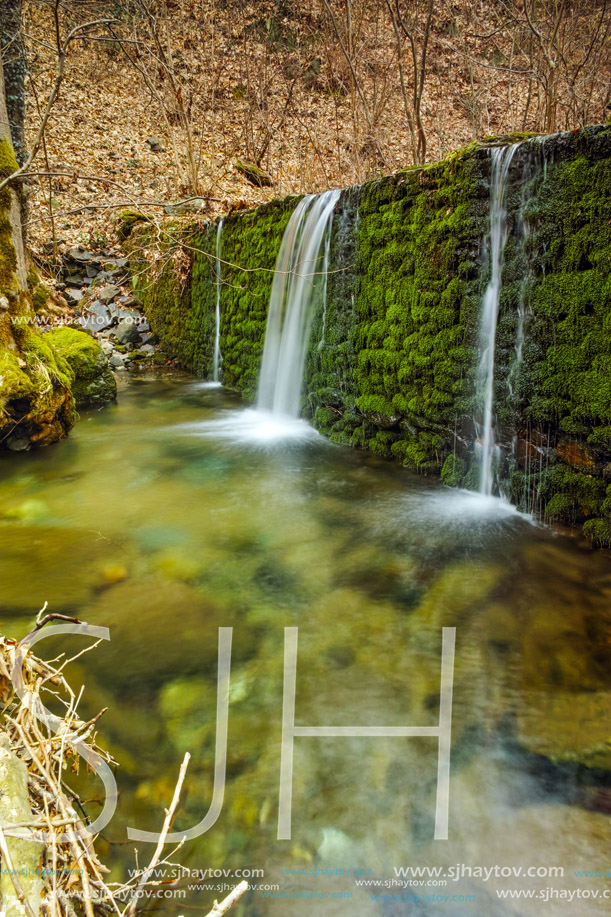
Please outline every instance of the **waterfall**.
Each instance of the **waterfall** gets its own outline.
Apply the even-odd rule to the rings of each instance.
[[[483,405],[482,423],[475,422],[477,437],[476,450],[479,462],[479,490],[482,495],[492,495],[494,480],[494,465],[499,456],[499,450],[495,442],[495,433],[493,403],[495,346],[501,287],[501,280],[507,231],[506,213],[504,200],[508,173],[513,156],[519,144],[492,150],[492,167],[490,201],[490,243],[491,275],[484,295],[479,338],[480,359],[477,376],[476,404],[480,410]]]
[[[215,328],[215,334],[213,358],[213,382],[220,383],[220,370],[222,361],[222,357],[220,349],[220,321],[221,317],[220,310],[221,283],[222,267],[220,258],[221,254],[221,240],[223,221],[220,217],[217,229],[215,257],[216,291]]]
[[[319,195],[308,195],[301,200],[292,214],[284,234],[276,264],[269,304],[257,407],[278,416],[295,418],[299,416],[302,383],[307,345],[317,302],[326,292],[330,234],[334,208],[340,195],[340,191],[328,191]]]

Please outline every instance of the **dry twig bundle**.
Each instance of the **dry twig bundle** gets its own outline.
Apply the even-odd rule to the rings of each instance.
[[[177,865],[163,855],[166,838],[174,818],[190,756],[185,755],[171,805],[166,811],[162,832],[150,863],[124,884],[108,883],[104,877],[109,871],[99,860],[95,851],[95,838],[88,828],[88,819],[77,796],[66,784],[66,773],[78,771],[81,756],[89,766],[114,765],[111,756],[96,746],[95,726],[105,709],[85,723],[77,716],[78,699],[63,673],[71,659],[52,665],[36,657],[27,647],[39,630],[51,620],[82,624],[76,619],[54,614],[44,615],[42,610],[33,631],[20,643],[0,635],[0,701],[2,705],[0,727],[0,895],[2,912],[8,917],[106,917],[110,914],[134,917],[143,891],[161,884],[151,878],[159,864]],[[215,903],[209,915],[225,914],[248,889],[248,883],[242,881],[223,902]],[[48,712],[41,698],[54,699],[54,706],[63,709],[61,718]],[[173,856],[183,843],[168,854]]]

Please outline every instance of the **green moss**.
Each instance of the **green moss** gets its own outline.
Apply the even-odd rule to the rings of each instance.
[[[16,329],[15,339],[18,343],[18,349],[0,348],[0,438],[5,446],[14,430],[19,437],[24,437],[42,445],[55,441],[65,435],[74,423],[74,414],[70,392],[71,376],[65,363],[57,357],[42,335],[26,327]]]
[[[453,453],[446,457],[446,459],[441,470],[441,479],[447,485],[453,487],[457,487],[461,485],[467,471],[467,466],[465,460]]]
[[[0,178],[6,178],[16,171],[17,171],[19,167],[11,144],[7,138],[0,138]]]
[[[241,174],[252,184],[258,187],[271,187],[273,182],[269,175],[266,173],[255,164],[250,162],[243,162],[238,160],[235,165],[236,170]]]
[[[38,273],[33,267],[30,267],[27,274],[28,289],[30,294],[34,311],[38,313],[44,309],[52,295],[51,290],[42,282]]]
[[[18,354],[5,350],[0,350],[0,426],[3,419],[4,412],[10,401],[31,396],[36,392],[36,386],[34,381],[25,371],[25,367],[20,366],[20,358]]]
[[[469,308],[476,295],[480,269],[473,255],[485,225],[485,157],[472,147],[428,168],[413,170],[363,186],[359,208],[357,306],[357,326],[353,335],[355,353],[355,381],[361,393],[356,405],[375,423],[386,418],[404,430],[404,438],[393,446],[393,454],[409,466],[422,470],[439,469],[452,448],[455,428],[470,416],[470,388],[463,381],[473,370],[477,311]]]
[[[604,483],[595,477],[578,472],[563,464],[559,464],[554,466],[543,475],[539,488],[540,495],[546,503],[546,515],[549,520],[572,524],[579,523],[601,511],[605,490]]]
[[[55,357],[57,364],[68,375],[75,401],[77,406],[100,405],[116,398],[116,383],[111,369],[99,343],[86,333],[78,330],[63,327],[49,332],[42,338],[42,342]]]
[[[11,202],[11,192],[7,186],[0,193],[0,295],[6,296],[11,300],[15,297],[18,291],[15,274],[17,264],[15,251],[12,243],[11,226],[9,218],[9,213]],[[11,144],[3,137],[0,141],[0,179],[12,174],[18,167]]]
[[[134,227],[140,223],[151,223],[151,217],[138,211],[132,211],[127,210],[119,212],[118,219],[117,236],[120,241],[125,241],[130,235]]]
[[[53,442],[65,434],[75,421],[69,388],[71,379],[67,366],[57,358],[49,345],[34,326],[35,318],[30,306],[30,299],[27,293],[19,290],[16,277],[16,259],[9,216],[11,201],[10,191],[6,188],[0,194],[0,297],[4,300],[0,308],[0,449],[10,445],[11,437],[24,438],[41,445]],[[10,143],[3,138],[0,142],[0,176],[9,175],[18,168]]]

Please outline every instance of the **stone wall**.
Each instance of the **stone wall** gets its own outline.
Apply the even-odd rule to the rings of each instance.
[[[423,473],[439,473],[449,484],[475,487],[476,475],[473,458],[475,373],[478,359],[478,328],[483,294],[489,275],[490,147],[520,141],[511,164],[507,194],[508,228],[495,358],[495,407],[504,456],[501,474],[505,491],[519,507],[567,523],[585,524],[586,533],[598,543],[611,544],[611,222],[611,127],[595,127],[543,138],[509,137],[475,144],[425,168],[415,168],[342,192],[334,217],[326,309],[315,317],[305,366],[303,414],[334,441],[373,451]],[[222,234],[221,343],[224,382],[252,400],[256,391],[274,263],[286,224],[298,198],[288,198],[225,218]],[[199,375],[210,375],[214,337],[216,225],[200,224],[179,230],[193,266],[186,280],[170,258],[157,274],[141,274],[139,292],[151,323],[168,352]],[[149,230],[145,224],[134,232],[140,246]]]

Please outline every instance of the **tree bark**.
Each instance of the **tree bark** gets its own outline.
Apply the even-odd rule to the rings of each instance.
[[[26,59],[21,30],[21,18],[22,0],[0,0],[0,46],[4,66],[5,98],[11,137],[16,157],[20,165],[24,162],[26,154],[25,143],[25,89]]]
[[[42,842],[24,838],[10,836],[10,825],[31,822],[33,817],[28,797],[26,764],[11,751],[7,736],[0,736],[0,826],[3,832],[8,828],[9,833],[2,838],[10,859],[9,865],[6,855],[2,856],[2,873],[0,881],[1,908],[6,917],[23,917],[24,911],[37,916],[40,912],[43,883],[40,871],[43,849]]]
[[[0,0],[0,49],[4,72],[4,86],[5,102],[11,140],[18,164],[22,165],[27,155],[25,140],[25,115],[26,111],[25,92],[25,83],[27,62],[22,33],[22,0]],[[21,212],[22,239],[24,247],[26,242],[25,229],[28,213],[27,196],[21,183],[16,190]]]
[[[9,187],[8,191],[10,198],[7,214],[9,218],[11,229],[11,240],[15,251],[16,261],[16,268],[15,272],[19,288],[25,290],[27,286],[27,268],[23,230],[21,196],[13,189]],[[8,111],[2,60],[0,58],[0,143],[4,148],[3,153],[9,155],[13,151],[12,136],[10,126],[10,116]],[[0,5],[0,29],[4,29],[4,20],[1,18],[5,10]],[[0,296],[7,297],[11,290],[0,290]]]

